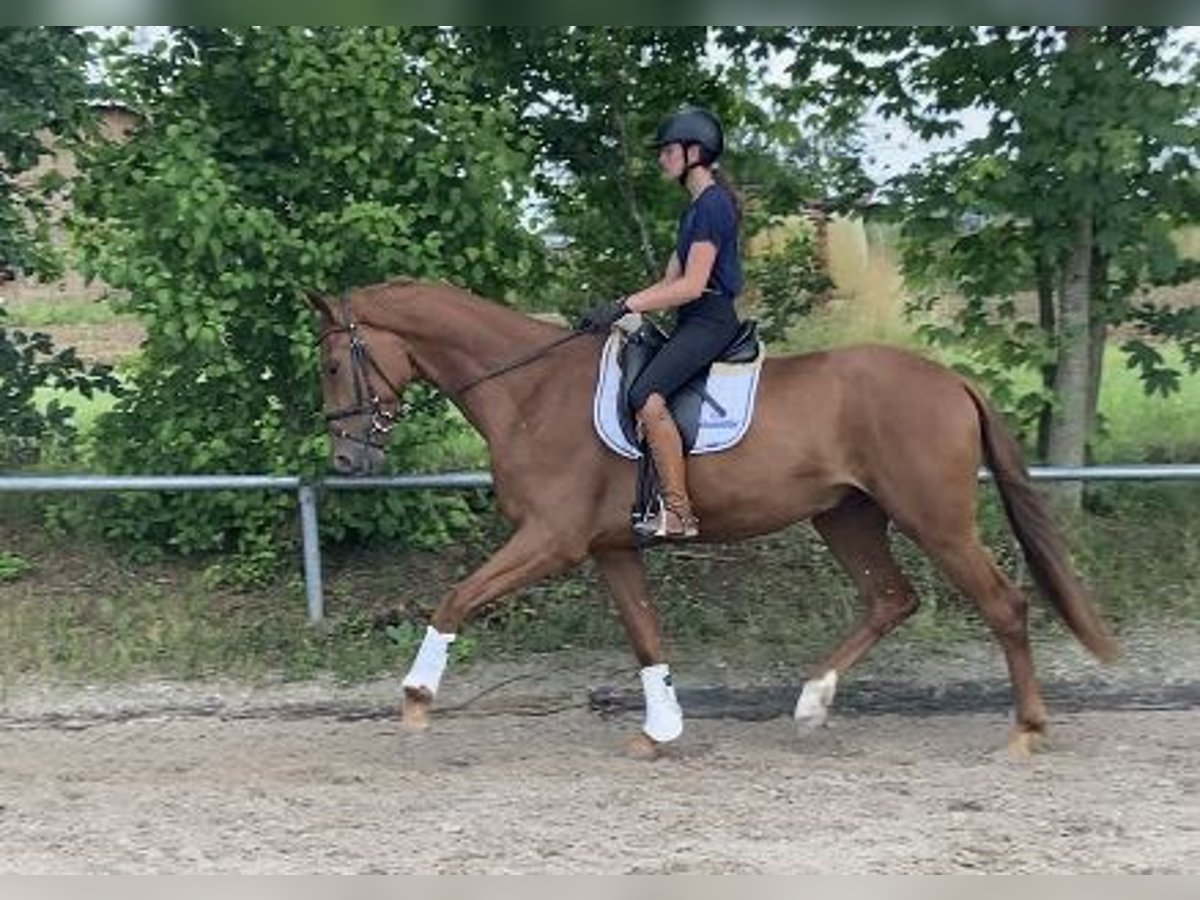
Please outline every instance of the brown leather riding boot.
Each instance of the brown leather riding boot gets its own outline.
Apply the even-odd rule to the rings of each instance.
[[[657,514],[636,526],[636,530],[645,535],[659,538],[676,539],[694,539],[699,533],[699,522],[693,513],[687,491],[685,463],[679,430],[664,403],[651,400],[638,414],[638,420],[652,455],[661,485],[661,500]]]

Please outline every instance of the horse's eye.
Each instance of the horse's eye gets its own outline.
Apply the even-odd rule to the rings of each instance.
[[[326,373],[330,376],[334,376],[338,373],[339,369],[338,363],[334,362],[327,365],[326,369]]]

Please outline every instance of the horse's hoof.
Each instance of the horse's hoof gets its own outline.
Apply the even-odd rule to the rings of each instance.
[[[1019,760],[1029,760],[1033,754],[1043,748],[1043,731],[1030,730],[1017,726],[1011,731],[1007,747],[1007,752],[1010,757]]]
[[[803,714],[798,711],[795,716],[795,722],[797,730],[801,735],[812,733],[816,731],[827,724],[828,720],[828,711],[823,708],[818,710],[814,710]]]
[[[629,758],[642,761],[654,761],[662,756],[664,745],[654,740],[643,732],[638,732],[628,742],[626,746],[626,754]]]
[[[420,689],[410,689],[406,688],[404,692],[401,720],[404,727],[410,731],[423,731],[429,727],[429,710],[432,700],[427,691]]]

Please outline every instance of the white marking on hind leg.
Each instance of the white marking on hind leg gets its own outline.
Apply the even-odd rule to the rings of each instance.
[[[837,681],[837,671],[832,669],[819,679],[811,679],[806,682],[797,703],[794,714],[797,726],[801,731],[813,730],[826,723],[828,714],[836,693]]]

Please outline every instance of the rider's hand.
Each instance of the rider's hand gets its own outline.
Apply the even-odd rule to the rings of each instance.
[[[605,301],[584,313],[577,323],[577,330],[598,333],[603,333],[609,331],[617,321],[630,312],[626,305],[625,298],[621,298],[615,301]]]

